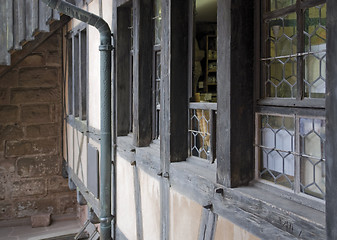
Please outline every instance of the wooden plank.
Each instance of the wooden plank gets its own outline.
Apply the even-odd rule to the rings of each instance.
[[[21,50],[22,48],[22,44],[25,40],[26,34],[25,29],[26,31],[26,26],[25,5],[25,1],[19,0],[14,0],[14,47],[15,50]]]
[[[39,11],[38,9],[39,14],[38,19],[39,27],[39,31],[43,32],[47,32],[49,31],[49,27],[48,20],[50,12],[50,8],[42,1],[40,0],[39,3]]]
[[[29,41],[34,39],[35,34],[36,34],[39,27],[39,10],[38,12],[39,6],[39,1],[37,0],[26,0],[26,40]]]
[[[73,95],[72,91],[73,87],[73,56],[72,58],[73,50],[73,41],[71,36],[68,36],[66,43],[67,55],[66,58],[67,75],[68,91],[68,110],[67,114],[69,115],[73,115]]]
[[[67,16],[63,15],[60,21],[56,22],[54,22],[51,26],[50,32],[46,33],[41,33],[37,35],[35,41],[29,42],[28,43],[24,45],[23,49],[20,51],[14,52],[11,57],[11,65],[4,68],[0,71],[0,77],[1,77],[5,74],[12,69],[20,62],[31,53],[38,47],[47,39],[52,36],[55,32],[69,22],[70,18]],[[1,39],[2,34],[0,38]]]
[[[161,108],[160,115],[160,130],[161,134],[160,138],[161,154],[161,169],[163,173],[169,172],[169,166],[170,162],[182,161],[186,160],[188,152],[188,88],[188,39],[185,34],[188,33],[188,18],[189,2],[185,1],[183,2],[175,0],[166,0],[162,2],[162,23],[163,27],[162,31],[161,70],[161,85],[160,104]]]
[[[14,5],[12,0],[6,0],[6,5],[7,23],[7,28],[6,26],[7,32],[7,49],[8,51],[13,50],[14,46],[13,36],[14,28],[14,13],[13,9]]]
[[[336,186],[337,178],[337,160],[336,162],[337,150],[336,146],[337,140],[337,113],[336,109],[337,95],[336,88],[337,90],[337,67],[336,69],[337,61],[336,57],[337,51],[337,44],[336,40],[337,34],[337,24],[336,20],[337,12],[337,1],[333,0],[327,0],[327,27],[328,31],[327,40],[327,63],[326,68],[327,72],[326,99],[326,219],[327,239],[331,240],[333,239],[337,239],[337,200],[337,190]]]
[[[254,147],[253,149],[254,135],[253,90],[254,90],[253,79],[254,74],[253,70],[254,56],[254,1],[249,1],[240,0],[238,1],[218,1],[218,17],[217,21],[224,24],[218,24],[218,70],[217,74],[218,84],[217,94],[219,99],[217,117],[217,157],[218,161],[217,178],[217,182],[228,187],[235,187],[247,184],[254,177]]]
[[[72,42],[72,47],[73,45],[72,52],[72,77],[73,83],[72,87],[73,101],[73,116],[75,117],[79,117],[79,96],[78,98],[79,92],[79,83],[80,85],[79,76],[79,35],[77,31],[73,33]]]
[[[10,65],[10,53],[9,55],[6,45],[7,47],[7,11],[6,7],[7,1],[5,3],[5,7],[1,7],[0,10],[0,46],[2,46],[0,49],[0,65]]]
[[[131,123],[130,113],[130,106],[132,103],[131,98],[133,97],[131,91],[131,87],[132,81],[130,80],[131,71],[126,70],[128,65],[132,69],[130,53],[131,45],[131,31],[129,28],[131,25],[131,9],[129,8],[119,7],[118,9],[115,5],[115,19],[113,28],[114,36],[116,40],[115,52],[116,56],[116,64],[115,62],[116,69],[117,91],[117,132],[118,136],[128,135]]]
[[[151,81],[152,65],[150,64],[152,60],[152,45],[153,37],[151,33],[153,32],[152,8],[152,0],[140,0],[138,1],[134,0],[133,5],[133,27],[134,25],[133,31],[134,41],[133,74],[134,108],[133,118],[134,128],[133,134],[134,138],[134,144],[137,146],[148,146],[152,140],[151,127],[151,122],[152,116],[151,109]]]
[[[79,32],[79,59],[80,61],[78,65],[80,69],[79,70],[79,95],[78,93],[79,101],[79,116],[80,120],[86,120],[87,114],[87,71],[88,67],[87,56],[87,34],[86,29],[84,29]]]

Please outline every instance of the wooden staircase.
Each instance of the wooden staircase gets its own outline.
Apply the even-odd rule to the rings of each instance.
[[[13,66],[19,62],[28,55],[45,40],[61,27],[65,25],[70,19],[69,17],[61,16],[57,11],[50,8],[40,0],[0,0],[0,66],[0,77],[10,70],[12,66]]]

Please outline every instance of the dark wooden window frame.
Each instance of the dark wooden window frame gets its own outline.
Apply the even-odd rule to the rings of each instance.
[[[296,99],[269,98],[265,98],[263,92],[264,80],[262,79],[264,75],[261,65],[261,55],[263,54],[265,45],[263,46],[264,39],[261,35],[266,31],[264,28],[264,21],[270,19],[286,15],[295,12],[297,15],[297,29],[298,47],[297,52],[300,53],[304,52],[304,36],[303,32],[304,24],[304,18],[303,9],[309,8],[317,5],[324,4],[326,0],[312,0],[304,2],[300,1],[295,2],[295,4],[288,7],[270,12],[266,11],[265,1],[261,0],[255,0],[255,22],[257,22],[255,32],[255,60],[254,67],[256,70],[254,76],[255,85],[254,98],[256,103],[255,107],[255,114],[277,114],[293,116],[297,118],[300,117],[325,117],[326,113],[325,108],[325,99],[312,99],[304,98],[303,69],[304,63],[303,56],[297,56],[297,67],[298,71],[297,78],[297,95]],[[324,211],[324,202],[321,200],[312,198],[303,194],[298,195],[300,191],[297,186],[299,183],[296,184],[294,193],[287,193],[276,188],[275,189],[280,195],[287,196],[295,201],[314,208],[321,211]],[[259,180],[258,171],[258,154],[255,157],[255,179]],[[256,118],[255,127],[256,129],[258,126]],[[297,177],[296,182],[300,182],[298,175]],[[299,172],[295,172],[295,176],[300,174]],[[268,183],[264,181],[263,182],[268,185],[274,185]],[[257,138],[257,129],[255,135]]]
[[[131,44],[131,35],[133,30],[131,21],[132,7],[132,1],[120,0],[114,2],[113,20],[114,19],[112,28],[116,42],[114,53],[116,54],[115,61],[116,74],[117,88],[117,132],[118,136],[124,136],[133,131],[133,66],[132,62],[133,54],[133,50]]]
[[[83,23],[84,24],[80,24],[67,33],[67,51],[68,85],[68,115],[69,115],[82,121],[87,121],[87,107],[88,103],[87,99],[88,93],[88,42],[87,25]]]

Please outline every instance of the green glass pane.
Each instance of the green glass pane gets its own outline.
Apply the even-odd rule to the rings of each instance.
[[[155,44],[160,44],[161,40],[161,31],[162,27],[161,20],[161,0],[155,0],[154,3],[154,18],[155,24],[154,22],[155,28]]]
[[[296,1],[297,0],[269,0],[270,8],[269,6],[270,11],[272,11],[280,9],[293,5]]]
[[[296,53],[297,49],[297,38],[296,34],[297,29],[296,24],[296,13],[292,13],[282,17],[272,19],[267,22],[269,29],[267,39],[267,57],[273,57],[284,56]]]

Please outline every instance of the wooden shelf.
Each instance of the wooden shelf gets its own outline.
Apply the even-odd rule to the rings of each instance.
[[[205,51],[206,53],[205,70],[204,89],[206,93],[209,93],[214,92],[214,85],[216,88],[217,84],[216,81],[209,81],[209,78],[216,78],[216,74],[217,70],[216,65],[217,57],[216,59],[217,54],[216,43],[217,39],[217,35],[206,35],[206,46]],[[213,68],[209,68],[209,64],[211,64]],[[208,89],[209,86],[212,86],[211,89]]]

